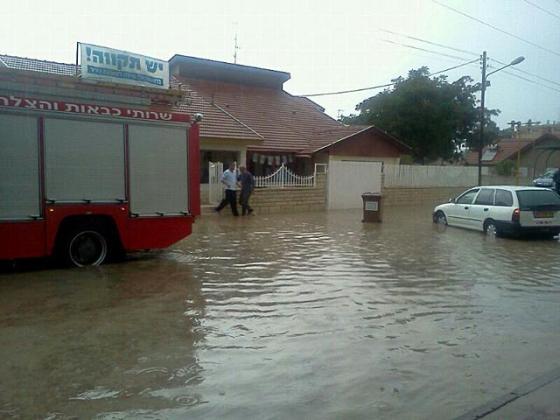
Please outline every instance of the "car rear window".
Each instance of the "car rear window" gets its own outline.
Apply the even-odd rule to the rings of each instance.
[[[495,200],[495,205],[498,206],[504,206],[511,207],[513,204],[513,197],[511,192],[506,190],[497,189],[496,191]]]
[[[547,208],[552,209],[560,209],[560,196],[556,193],[550,190],[522,190],[517,192],[520,208],[522,210],[526,209],[530,210]]]

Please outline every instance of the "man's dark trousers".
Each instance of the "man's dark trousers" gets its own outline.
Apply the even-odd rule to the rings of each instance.
[[[226,189],[225,192],[225,197],[215,209],[215,210],[219,212],[221,210],[229,203],[232,211],[232,213],[235,217],[239,215],[237,207],[236,196],[236,191],[234,190]]]
[[[246,214],[250,214],[253,210],[250,206],[249,203],[249,199],[252,191],[249,189],[242,189],[240,195],[240,204],[242,208],[242,215],[245,216]]]

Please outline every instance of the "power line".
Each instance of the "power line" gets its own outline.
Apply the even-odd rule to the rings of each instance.
[[[380,29],[381,31],[390,33],[395,35],[400,36],[406,37],[414,40],[432,45],[450,49],[456,51],[461,52],[472,55],[478,56],[479,54],[470,51],[457,48],[442,44],[437,43],[424,39],[388,30]],[[560,86],[560,83],[543,77],[538,75],[521,69],[517,67],[512,67],[512,69],[516,71],[538,79],[542,81]],[[494,61],[504,66],[509,64],[493,58],[490,58],[490,60]],[[556,0],[559,2],[560,4],[560,0]]]
[[[396,83],[388,83],[390,84],[386,84],[368,87],[349,90],[330,92],[323,93],[309,94],[297,95],[299,96],[308,97],[312,97],[325,96],[342,94],[358,92],[363,91],[376,89],[393,86]]]
[[[533,42],[520,37],[516,35],[499,28],[493,25],[482,20],[472,16],[452,7],[445,4],[437,0],[433,0],[431,1],[441,6],[481,24],[489,27],[497,31],[512,37],[518,40],[528,44],[537,48],[555,55],[560,57],[560,53],[556,51],[547,48]]]
[[[560,83],[540,76],[518,68],[516,67],[512,67],[512,69],[516,71],[536,78],[543,81],[560,86]],[[496,59],[489,58],[491,59],[490,60],[494,61],[502,65],[507,65],[507,63],[505,63]]]
[[[468,65],[475,63],[479,61],[479,58],[475,59],[465,63],[464,63],[436,72],[430,74],[430,76],[436,75],[439,74],[452,70]]]
[[[298,96],[309,97],[326,96],[342,94],[351,93],[382,88],[393,86],[397,83],[394,82],[392,83],[386,84],[369,87],[349,90],[321,93],[300,95]],[[480,61],[477,59],[448,68],[435,72],[429,74],[428,76],[433,76],[439,74],[462,67]]]
[[[452,58],[459,59],[459,57],[437,52],[436,51],[424,49],[422,48],[387,40],[383,40],[383,41],[402,46],[409,48],[417,49],[435,54],[441,55]],[[513,67],[513,69],[549,83],[556,84],[560,86],[560,83],[555,82],[537,75],[527,72],[517,68]],[[560,92],[560,90],[554,88],[549,86],[544,85],[535,81],[527,79],[521,76],[516,75],[512,73],[507,72],[507,73],[534,84]],[[492,60],[504,65],[508,65],[507,64],[495,59]],[[478,59],[469,63],[469,64],[478,61]],[[431,42],[426,40],[421,40],[425,42]],[[432,75],[437,74],[440,72],[431,74]],[[447,69],[443,71],[451,70]],[[458,66],[461,67],[462,65]],[[420,38],[417,39],[420,40]]]
[[[519,75],[506,70],[502,70],[501,73],[504,73],[517,78],[539,86],[547,89],[555,91],[560,93],[560,89],[545,85],[536,81],[529,79]],[[493,68],[492,66],[488,66],[488,67]]]
[[[544,85],[544,84],[526,78],[522,76],[516,74],[509,71],[503,71],[504,73],[517,78],[528,82],[547,89],[555,91],[559,93],[560,93],[560,89],[557,89],[553,87]]]
[[[558,15],[554,13],[549,11],[550,10],[545,9],[537,4],[536,4],[529,0],[524,0],[526,3],[538,9],[555,18],[560,20],[560,15]],[[560,4],[560,1],[559,2]]]
[[[439,47],[448,49],[470,55],[478,56],[481,54],[470,51],[453,47],[438,43],[430,41],[420,38],[405,34],[396,32],[389,30],[384,29],[380,29],[380,31],[399,36],[407,38],[420,42]]]
[[[393,86],[397,83],[390,83],[386,84],[356,89],[322,93],[302,95],[299,96],[312,97],[336,95],[371,90]],[[409,38],[421,42],[436,46],[450,49],[467,54],[474,55],[478,54],[467,50],[463,50],[423,39],[387,30],[381,29],[381,31]],[[382,41],[392,44],[426,52],[454,59],[464,60],[464,57],[460,57],[411,45],[384,39]],[[560,90],[510,72],[505,71],[503,72],[517,78],[542,87],[555,91],[560,92]],[[520,69],[512,67],[513,70],[523,73],[527,75],[541,80],[545,82],[560,86],[560,83]],[[479,61],[478,57],[477,59],[467,62],[436,72],[428,74],[431,76],[439,74],[474,63]],[[504,66],[508,64],[496,59],[490,59]],[[431,0],[433,1],[437,3],[437,0]],[[560,4],[560,0],[557,0]],[[487,66],[491,68],[492,66]]]
[[[464,60],[465,58],[436,51],[418,47],[411,45],[385,39],[380,40],[387,43],[388,43],[405,47],[430,53],[458,60]]]

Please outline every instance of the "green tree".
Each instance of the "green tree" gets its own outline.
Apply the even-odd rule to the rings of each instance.
[[[438,158],[451,159],[457,153],[459,145],[465,143],[472,147],[478,145],[478,128],[479,112],[475,93],[480,89],[480,84],[473,84],[473,80],[467,76],[462,77],[455,82],[449,83],[446,76],[430,77],[428,67],[410,71],[407,78],[400,77],[391,81],[395,85],[376,95],[365,100],[355,107],[359,113],[341,117],[341,121],[346,124],[372,124],[395,136],[411,146],[415,161],[424,162]],[[494,130],[488,124],[492,115],[497,115],[497,110],[486,110],[485,115],[487,124],[485,128],[485,143],[492,142]]]
[[[495,143],[498,138],[503,137],[501,134],[501,131],[495,122],[490,117],[499,115],[500,111],[496,110],[491,110],[485,109],[485,121],[483,145],[487,145]],[[475,127],[471,135],[466,138],[466,142],[469,147],[477,151],[480,140],[480,131],[479,115],[477,115],[476,120]]]
[[[497,174],[503,176],[509,176],[513,175],[516,171],[517,167],[516,163],[511,160],[504,160],[495,165],[496,172]]]

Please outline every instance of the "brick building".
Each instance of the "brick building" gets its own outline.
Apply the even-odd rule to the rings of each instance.
[[[294,96],[283,90],[283,84],[291,78],[289,73],[180,55],[174,55],[169,62],[174,80],[185,93],[180,108],[188,112],[201,112],[206,116],[201,131],[202,166],[204,171],[208,166],[208,161],[219,161],[226,162],[234,160],[247,165],[257,176],[269,173],[283,162],[299,174],[311,173],[314,163],[343,158],[382,161],[390,163],[399,163],[401,155],[411,152],[409,147],[375,127],[345,126],[324,113],[324,109],[307,98]]]

